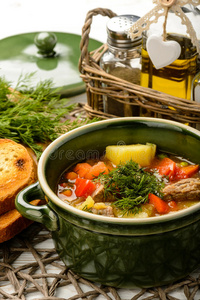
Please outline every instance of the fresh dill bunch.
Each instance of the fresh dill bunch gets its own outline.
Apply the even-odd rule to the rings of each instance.
[[[42,152],[42,148],[41,143],[45,144],[54,140],[65,132],[96,120],[82,120],[78,118],[73,121],[67,117],[76,105],[69,104],[70,99],[63,98],[58,94],[58,90],[53,90],[53,84],[51,80],[47,80],[39,83],[35,88],[29,88],[29,82],[32,75],[20,79],[15,89],[10,89],[10,83],[3,78],[0,78],[0,138],[4,138],[11,139],[17,142],[21,142],[31,148],[35,153],[38,159]]]
[[[133,213],[137,213],[141,204],[147,203],[149,193],[155,194],[162,197],[162,191],[164,187],[164,181],[158,178],[154,175],[146,171],[142,168],[136,163],[131,160],[126,163],[119,165],[108,174],[101,174],[98,179],[104,185],[105,193],[105,199],[109,195],[113,195],[115,200],[113,205],[117,208],[121,210],[123,214]]]

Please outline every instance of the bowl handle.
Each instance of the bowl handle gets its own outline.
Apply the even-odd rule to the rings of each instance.
[[[47,205],[35,206],[29,203],[31,201],[37,199],[45,199],[45,196],[42,190],[38,181],[37,182],[31,185],[30,185],[21,191],[17,196],[15,200],[15,204],[16,208],[20,213],[23,216],[29,219],[43,224],[51,231],[55,231],[59,228],[58,222],[58,218],[55,212],[52,211]]]

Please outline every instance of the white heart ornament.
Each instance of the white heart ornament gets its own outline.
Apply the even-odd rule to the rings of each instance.
[[[163,41],[163,40],[162,36],[152,35],[147,39],[146,48],[147,46],[147,51],[151,60],[157,70],[158,69],[164,67],[171,64],[173,62],[180,56],[181,52],[181,47],[179,43],[175,41]]]

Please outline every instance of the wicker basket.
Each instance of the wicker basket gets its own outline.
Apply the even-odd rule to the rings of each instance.
[[[175,120],[180,122],[189,124],[194,127],[200,122],[200,104],[194,101],[187,100],[169,95],[149,88],[145,88],[121,79],[107,73],[100,68],[99,63],[101,57],[107,49],[107,45],[105,43],[99,48],[92,52],[88,53],[89,35],[93,16],[100,15],[112,18],[117,15],[108,9],[97,8],[88,12],[82,31],[82,37],[80,46],[81,50],[81,55],[79,63],[79,68],[82,78],[86,85],[87,103],[84,107],[89,117],[99,117],[103,119],[118,117],[117,115],[112,115],[108,114],[103,111],[103,99],[105,95],[115,101],[127,106],[136,106],[144,110],[149,112],[151,116],[156,117]],[[127,110],[127,113],[123,116],[129,116],[130,110]]]

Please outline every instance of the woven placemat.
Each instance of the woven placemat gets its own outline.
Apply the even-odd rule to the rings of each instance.
[[[168,286],[148,289],[134,289],[128,290],[102,286],[79,277],[70,270],[66,268],[55,251],[51,237],[51,233],[44,228],[41,224],[34,223],[16,237],[0,245],[0,299],[20,299],[24,300],[32,299],[37,300],[41,299],[46,300],[60,300],[64,299],[71,300],[81,299],[86,300],[99,299],[134,300],[149,299],[174,300],[200,300],[200,274],[196,273],[189,276],[183,280]],[[32,258],[27,259],[27,255]]]

